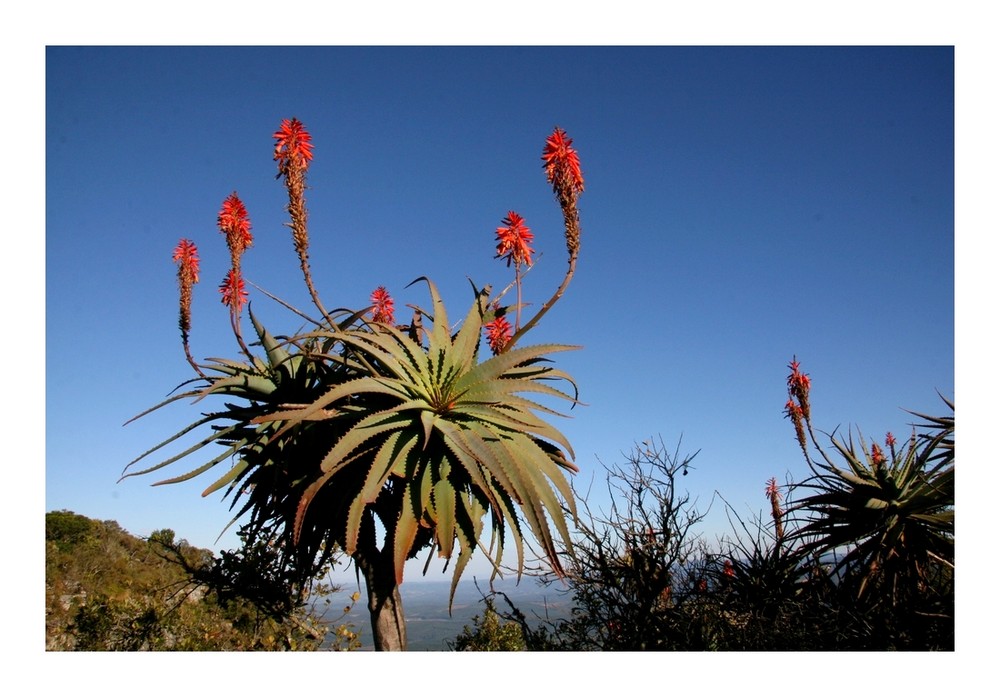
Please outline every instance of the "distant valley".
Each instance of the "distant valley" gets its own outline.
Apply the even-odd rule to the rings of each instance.
[[[450,616],[448,609],[449,581],[421,581],[405,583],[400,587],[407,621],[408,651],[449,651],[448,642],[455,639],[467,624],[471,629],[474,615],[482,616],[486,606],[482,601],[483,595],[489,593],[489,581],[479,581],[479,589],[473,579],[459,581]],[[571,600],[555,585],[544,587],[533,578],[523,578],[519,584],[512,580],[494,581],[494,589],[505,593],[534,626],[547,617],[553,620],[568,616]],[[352,623],[354,631],[359,632],[364,652],[373,650],[370,622],[367,610],[365,593],[362,588],[362,596],[345,619],[341,620],[331,614],[331,624]],[[502,612],[509,609],[502,596],[495,598],[496,608]],[[332,602],[337,603],[337,595]]]

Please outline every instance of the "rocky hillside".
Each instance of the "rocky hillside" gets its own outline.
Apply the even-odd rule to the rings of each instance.
[[[284,618],[274,618],[244,599],[220,596],[191,581],[191,569],[211,567],[216,561],[210,551],[191,547],[168,529],[156,531],[147,540],[134,537],[113,521],[96,521],[69,511],[57,511],[46,514],[46,650],[312,650],[322,645],[325,634],[302,609]],[[188,568],[177,562],[179,552]]]

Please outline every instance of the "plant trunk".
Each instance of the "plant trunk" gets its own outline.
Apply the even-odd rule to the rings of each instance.
[[[392,559],[383,552],[366,558],[354,557],[365,578],[368,596],[368,607],[370,614],[375,651],[405,651],[407,647],[406,627],[401,595],[396,580]]]
[[[405,651],[407,647],[406,628],[401,597],[398,586],[393,583],[391,589],[382,593],[374,592],[369,585],[369,608],[375,646],[375,651]]]

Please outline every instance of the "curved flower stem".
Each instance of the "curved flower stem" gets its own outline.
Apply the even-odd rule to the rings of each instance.
[[[300,121],[295,118],[283,120],[279,129],[274,135],[276,142],[274,158],[278,163],[279,178],[283,176],[288,195],[288,203],[287,210],[292,221],[287,225],[291,228],[295,248],[300,260],[300,267],[308,290],[313,302],[333,329],[335,325],[322,303],[314,285],[308,259],[309,236],[307,226],[307,214],[304,192],[306,187],[305,177],[312,155],[311,136]]]
[[[522,283],[521,266],[520,262],[515,262],[515,269],[516,302],[517,302],[515,317],[515,332],[520,329],[520,325],[522,305]]]
[[[561,284],[552,296],[526,324],[515,332],[507,346],[508,349],[514,346],[518,339],[533,327],[562,296],[569,284],[575,272],[576,260],[576,255],[570,257],[568,270]]]
[[[304,254],[300,256],[300,267],[302,271],[307,288],[314,303],[327,322],[330,328],[334,328],[334,324],[332,319],[323,305],[313,284],[307,255]]]
[[[576,264],[579,251],[579,241],[580,233],[578,212],[576,206],[575,196],[559,196],[563,211],[567,248],[569,255],[567,272],[562,282],[553,295],[525,325],[516,330],[507,345],[505,350],[512,348],[520,338],[535,325],[562,296],[567,288],[575,272]]]
[[[179,264],[178,273],[178,280],[180,289],[178,322],[181,333],[182,343],[186,358],[195,371],[201,378],[208,379],[194,360],[189,348],[189,334],[191,326],[191,306],[193,285],[198,282],[199,268],[200,262],[196,245],[192,241],[182,238],[173,252],[173,260]]]
[[[806,418],[806,426],[811,441],[816,450],[827,464],[827,468],[830,469],[837,470],[836,466],[819,444],[814,432],[810,418]],[[815,462],[807,457],[808,464],[812,467]]]
[[[253,361],[253,356],[242,338],[240,318],[237,308],[233,307],[230,314],[232,329],[242,351],[252,363]]]
[[[182,339],[183,346],[186,358],[189,363],[198,375],[202,378],[207,380],[208,379],[194,359],[190,351],[187,334],[186,336],[186,332]]]

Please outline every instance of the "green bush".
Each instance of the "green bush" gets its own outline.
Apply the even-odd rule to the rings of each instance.
[[[450,648],[456,651],[522,651],[526,649],[526,644],[520,627],[516,622],[503,620],[497,611],[492,597],[484,599],[485,607],[482,616],[477,615],[472,618],[473,625],[471,629],[467,624],[454,642],[449,642]]]

